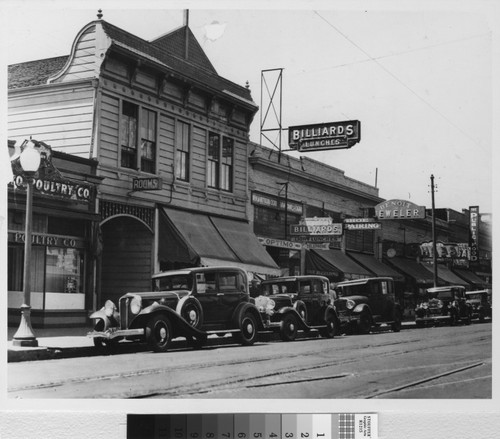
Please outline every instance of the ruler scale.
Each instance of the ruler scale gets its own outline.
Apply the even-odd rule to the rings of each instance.
[[[207,413],[187,414],[128,414],[127,419],[127,439],[378,439],[378,418],[376,413],[303,413],[299,414],[285,413],[225,413],[221,414]]]

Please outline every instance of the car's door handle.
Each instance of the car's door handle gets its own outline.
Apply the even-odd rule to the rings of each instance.
[[[225,294],[223,293],[217,293],[217,296],[222,296]]]

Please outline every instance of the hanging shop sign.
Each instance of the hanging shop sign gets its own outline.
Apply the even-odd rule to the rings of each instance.
[[[257,192],[252,192],[252,204],[266,207],[270,208],[284,211],[286,209],[288,212],[293,213],[301,216],[303,212],[303,208],[302,204],[292,201]]]
[[[295,242],[310,243],[331,243],[340,244],[342,240],[342,235],[298,235],[296,236],[291,236],[290,239]]]
[[[289,127],[289,145],[290,149],[299,151],[301,152],[349,148],[360,141],[360,121],[356,120],[350,120],[352,121],[333,122],[296,126]]]
[[[298,224],[294,224],[290,225],[290,234],[293,235],[306,235],[304,236],[313,235],[342,235],[343,228],[342,227],[342,223],[331,223],[333,224],[312,225]]]
[[[158,177],[152,177],[150,178],[133,178],[132,183],[132,190],[135,191],[162,190],[162,179]]]
[[[331,225],[333,222],[332,218],[328,217],[312,217],[308,218],[302,218],[299,220],[299,224],[302,225],[312,226]]]
[[[445,243],[438,241],[436,244],[436,256],[439,262],[461,260],[465,261],[469,259],[469,247],[467,243]],[[418,256],[423,260],[432,260],[433,256],[433,245],[432,241],[419,243],[419,252]]]
[[[382,202],[375,206],[375,214],[378,219],[418,219],[425,218],[426,215],[425,206],[419,206],[409,201],[398,199],[393,199]]]
[[[470,261],[477,262],[479,258],[479,206],[469,206],[469,235],[470,257]]]
[[[348,218],[344,220],[344,228],[347,230],[373,230],[381,228],[381,223],[376,221],[371,218]]]
[[[381,229],[381,223],[379,222],[362,222],[358,223],[345,223],[343,227],[347,230],[374,230]]]
[[[33,186],[34,192],[40,194],[66,200],[73,200],[86,203],[92,202],[95,197],[95,185],[89,183],[72,180],[63,177],[59,170],[55,166],[52,161],[52,151],[51,147],[43,142],[32,140],[36,149],[40,155],[40,163],[39,168],[34,177],[33,182]],[[8,183],[17,190],[26,190],[27,184],[25,173],[21,166],[19,156],[10,161],[14,178],[12,183]]]
[[[259,242],[263,245],[266,246],[282,248],[292,250],[300,250],[303,248],[302,244],[298,242],[294,242],[286,240],[276,239],[272,238],[258,237]]]

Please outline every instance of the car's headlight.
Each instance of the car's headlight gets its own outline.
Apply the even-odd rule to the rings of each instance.
[[[139,314],[142,308],[142,298],[139,296],[134,296],[130,303],[130,312],[135,315]]]
[[[346,308],[350,310],[354,308],[356,305],[356,304],[353,300],[349,299],[346,302]]]
[[[443,306],[443,302],[440,300],[437,301],[437,306],[438,308],[442,308]]]
[[[275,301],[265,296],[259,296],[255,299],[255,303],[259,311],[259,312],[264,313],[271,315],[273,314],[275,306]]]
[[[108,300],[107,299],[104,306],[105,314],[107,317],[111,317],[113,316],[115,311],[116,311],[116,307],[112,301]]]

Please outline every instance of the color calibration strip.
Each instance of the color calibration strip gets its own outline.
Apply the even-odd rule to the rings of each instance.
[[[376,413],[296,414],[286,414],[262,413],[252,414],[243,413],[239,414],[128,414],[127,419],[127,439],[378,439],[378,419]]]

